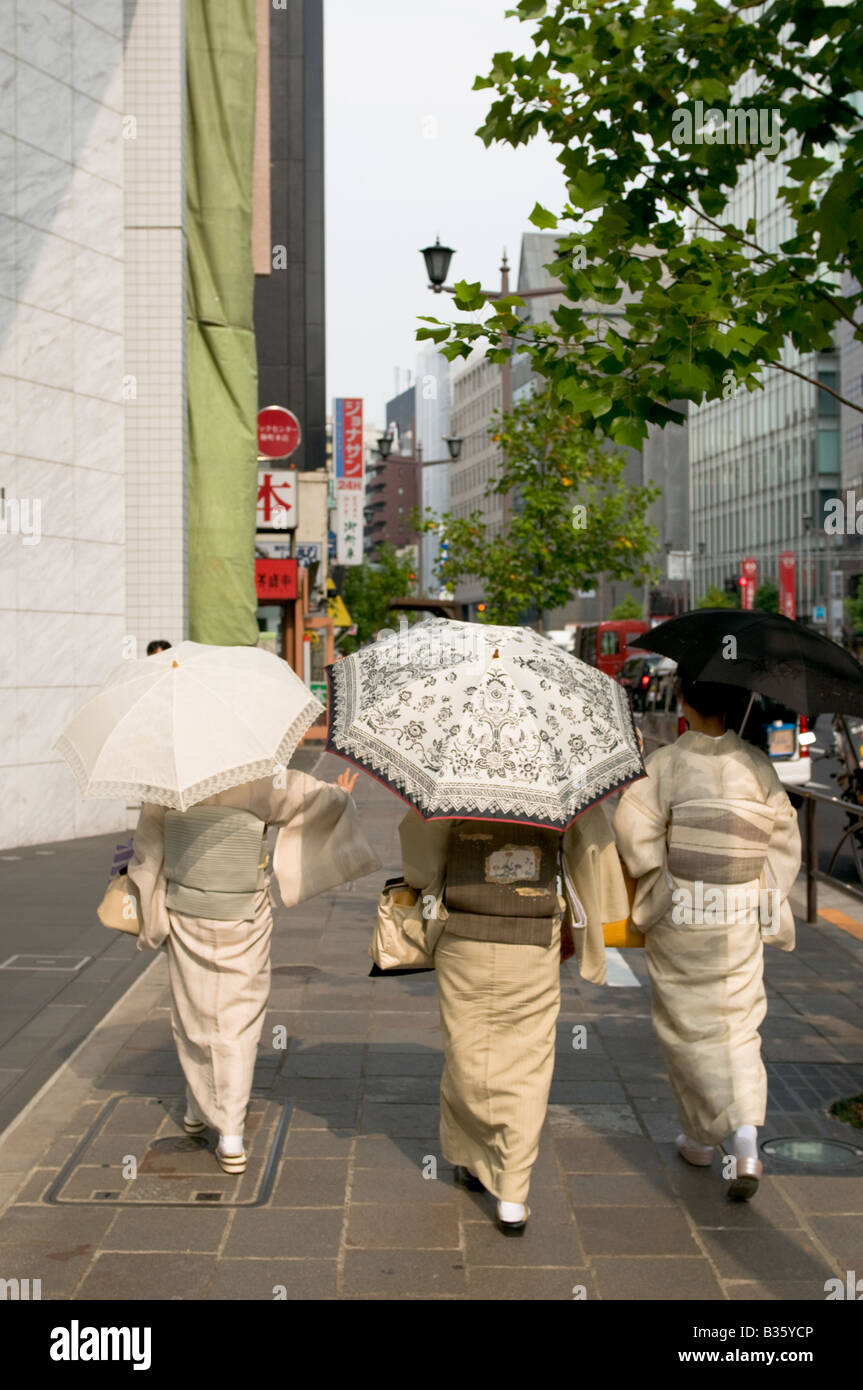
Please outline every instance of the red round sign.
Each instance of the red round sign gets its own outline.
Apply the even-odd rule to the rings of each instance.
[[[286,458],[295,451],[301,440],[300,424],[294,413],[282,406],[271,406],[258,411],[258,453],[269,460]]]

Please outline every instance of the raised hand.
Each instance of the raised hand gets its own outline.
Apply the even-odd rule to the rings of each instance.
[[[348,794],[352,793],[358,777],[358,771],[352,771],[348,767],[340,773],[336,779],[336,784],[344,789]]]

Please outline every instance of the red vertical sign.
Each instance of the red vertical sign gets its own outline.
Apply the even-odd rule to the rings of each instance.
[[[344,468],[343,479],[350,482],[351,486],[358,489],[362,488],[363,470],[363,403],[361,398],[344,398],[343,403],[344,410],[343,441]]]
[[[796,557],[793,551],[780,552],[778,559],[779,569],[779,612],[791,620],[796,620]]]
[[[757,584],[757,559],[750,557],[746,557],[741,562],[741,577],[745,582],[741,584],[741,608],[749,610],[754,609],[755,592]]]

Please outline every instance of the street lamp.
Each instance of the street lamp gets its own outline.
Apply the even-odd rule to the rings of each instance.
[[[445,436],[441,438],[447,445],[451,461],[456,461],[460,458],[463,442],[462,438],[453,436]]]
[[[424,258],[429,281],[436,294],[442,292],[449,268],[450,262],[454,252],[452,248],[441,246],[439,236],[438,236],[434,245],[422,249],[421,253]]]
[[[383,460],[389,459],[393,441],[390,435],[385,435],[378,438],[377,451]]]

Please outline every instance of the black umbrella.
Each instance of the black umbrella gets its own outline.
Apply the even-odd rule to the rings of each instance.
[[[835,642],[783,616],[762,613],[752,610],[700,609],[666,621],[638,638],[638,646],[674,659],[695,680],[731,684],[770,697],[798,712],[814,716],[823,712],[863,715],[863,666]]]

